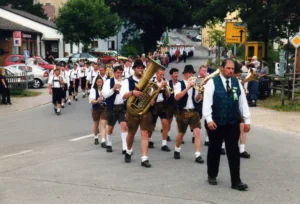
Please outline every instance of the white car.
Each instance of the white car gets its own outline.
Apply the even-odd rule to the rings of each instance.
[[[49,74],[48,70],[33,64],[27,65],[27,66],[27,70],[29,74],[33,74],[34,78],[34,83],[32,87],[36,89],[39,88],[43,87],[48,81]],[[26,68],[25,64],[13,64],[15,65],[10,65],[6,67],[9,70],[14,73],[17,73],[17,70],[23,72],[26,70]]]
[[[26,75],[22,74],[25,73],[19,70],[14,70],[14,72],[10,71],[12,70],[4,66],[5,70],[5,73],[7,77],[7,79],[9,83],[9,88],[24,87],[24,82],[26,82]],[[34,83],[34,79],[33,74],[29,72],[28,74],[27,72],[27,77],[28,87],[32,87]]]
[[[73,57],[71,59],[74,64],[75,62],[80,60],[83,59],[85,60],[86,58],[89,62],[93,62],[97,63],[97,58],[94,56],[88,53],[75,53],[77,54],[72,54],[71,56],[63,58],[57,58],[55,59],[55,63],[67,64],[66,63],[68,62],[69,58],[69,57]]]

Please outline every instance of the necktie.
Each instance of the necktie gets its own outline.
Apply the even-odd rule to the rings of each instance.
[[[229,85],[229,80],[227,78],[226,83],[226,88],[228,95],[231,89]]]

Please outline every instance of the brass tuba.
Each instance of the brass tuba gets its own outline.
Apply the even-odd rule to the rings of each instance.
[[[139,116],[140,116],[146,113],[150,107],[151,106],[150,102],[155,99],[158,95],[160,91],[160,90],[159,86],[155,83],[151,81],[152,76],[156,73],[159,68],[165,68],[153,60],[149,58],[150,62],[149,66],[148,66],[146,71],[139,82],[136,86],[135,90],[137,90],[143,92],[143,95],[139,98],[138,98],[134,96],[129,97],[128,101],[127,102],[127,111],[130,115]]]
[[[192,77],[188,80],[190,81],[191,80],[195,82],[195,86],[194,88],[199,92],[202,94],[204,93],[204,87],[207,82],[212,78],[214,78],[214,77],[219,75],[220,73],[220,69],[218,69],[206,77],[200,82],[197,81],[197,77]]]

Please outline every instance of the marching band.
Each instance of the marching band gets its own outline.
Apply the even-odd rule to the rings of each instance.
[[[148,148],[155,147],[152,139],[157,119],[160,118],[162,125],[162,138],[161,151],[171,152],[167,142],[171,140],[171,127],[174,117],[177,125],[177,133],[174,151],[174,159],[181,159],[180,152],[184,143],[183,138],[188,128],[192,131],[195,154],[195,162],[201,164],[205,163],[201,155],[200,134],[202,114],[203,112],[205,132],[204,130],[205,144],[208,148],[207,164],[208,168],[208,181],[212,186],[217,184],[216,178],[218,174],[220,156],[226,147],[230,170],[232,188],[239,190],[245,190],[248,186],[241,182],[239,173],[240,157],[251,158],[245,150],[245,135],[250,129],[250,113],[241,82],[237,79],[240,67],[229,59],[224,61],[217,73],[207,74],[207,69],[205,65],[200,66],[197,77],[193,76],[196,72],[192,65],[185,65],[183,72],[183,80],[179,80],[179,70],[175,68],[169,69],[170,79],[165,78],[165,68],[150,58],[145,61],[138,59],[134,61],[131,59],[119,64],[113,63],[110,68],[100,63],[75,63],[71,71],[69,65],[63,66],[58,65],[48,79],[49,92],[52,96],[55,114],[60,115],[65,101],[70,105],[72,100],[78,101],[78,88],[81,87],[83,99],[88,93],[88,100],[92,107],[92,118],[94,122],[93,128],[95,145],[99,144],[109,152],[113,152],[113,133],[117,120],[120,125],[122,144],[120,148],[126,163],[130,163],[133,152],[133,146],[134,138],[139,127],[141,138],[141,166],[150,169],[151,165],[148,156]],[[141,108],[142,112],[135,112],[131,107]],[[67,90],[69,98],[65,99]],[[138,103],[132,105],[132,100]],[[155,66],[155,71],[151,70]],[[101,142],[98,141],[101,136]],[[239,140],[241,144],[237,145]]]

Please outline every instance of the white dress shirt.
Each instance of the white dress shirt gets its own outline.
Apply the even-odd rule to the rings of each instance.
[[[203,115],[207,122],[208,123],[212,121],[212,113],[213,97],[215,88],[214,83],[212,79],[211,79],[206,83],[205,87],[203,103]],[[241,115],[245,121],[245,124],[250,124],[250,113],[246,97],[244,92],[243,87],[239,81],[239,85],[241,93],[241,94],[239,97],[239,108]],[[226,91],[226,80],[227,80],[221,73],[220,76],[224,87]],[[231,88],[231,79],[228,79],[230,88]]]
[[[92,103],[93,100],[97,100],[96,96],[96,92],[97,90],[98,91],[99,97],[103,94],[100,90],[99,92],[98,89],[96,90],[95,88],[91,88],[89,96],[89,103]]]
[[[95,71],[93,68],[88,74],[87,77],[88,82],[89,80],[89,84],[93,84],[92,83],[96,77],[100,74],[99,71]]]
[[[110,88],[110,84],[111,80],[114,80],[116,85],[118,83],[115,78],[111,78],[110,80],[106,80],[103,86],[103,87],[102,91],[103,89],[102,95],[103,93],[104,98],[108,98],[112,96],[114,93],[114,91]],[[119,105],[124,103],[124,102],[120,93],[120,91],[118,95],[117,93],[114,103],[114,105]]]
[[[82,67],[80,70],[80,77],[86,77],[86,73],[87,69],[86,67]]]
[[[156,100],[157,103],[162,102],[164,101],[163,94],[164,93],[159,93]],[[158,81],[156,77],[155,76],[154,81],[154,82],[160,87],[162,83],[164,80],[162,79],[159,83]]]
[[[121,87],[120,94],[123,100],[123,96],[128,92],[129,92],[129,81],[127,78],[124,82],[123,80],[123,83]],[[136,81],[136,86],[137,84],[140,80],[141,79],[136,78],[138,77],[133,76],[133,80]]]
[[[122,76],[123,79],[127,79],[134,74],[134,70],[130,67],[125,67],[124,65],[124,70]]]
[[[79,79],[80,75],[80,73],[79,69],[75,70],[73,70],[75,69],[71,70],[70,75],[70,80],[77,79]]]
[[[52,86],[52,88],[61,88],[63,84],[60,83],[60,79],[61,81],[62,79],[63,83],[66,83],[66,81],[64,77],[60,75],[58,76],[54,75],[49,77],[48,84],[51,84]]]
[[[193,89],[194,88],[190,88],[187,92],[188,96],[188,99],[185,107],[183,108],[186,109],[194,109],[195,107],[193,103],[192,97]],[[181,90],[181,83],[177,82],[175,86],[174,87],[174,96],[177,97],[175,96],[184,90]],[[188,81],[184,80],[182,81],[184,82],[186,87],[188,86]],[[198,92],[199,91],[195,90],[195,99],[196,101],[196,97],[198,93]]]

